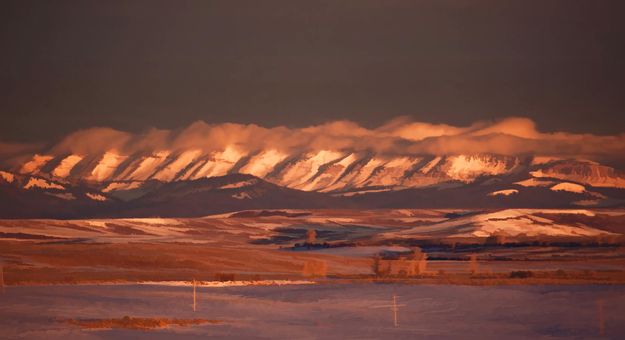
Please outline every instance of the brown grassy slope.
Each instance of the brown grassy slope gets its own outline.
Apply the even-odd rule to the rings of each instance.
[[[1,256],[4,260],[5,282],[10,285],[33,283],[62,283],[167,280],[212,280],[220,273],[228,272],[235,273],[237,279],[251,278],[259,275],[263,278],[301,277],[306,262],[313,260],[325,261],[328,266],[328,274],[365,273],[369,272],[369,259],[363,258],[359,259],[336,256],[285,251],[262,248],[220,248],[198,244],[189,244],[161,243],[157,244],[137,243],[111,244],[40,244],[35,242],[17,241],[0,241]]]
[[[84,329],[109,329],[113,328],[134,329],[146,330],[159,328],[163,328],[171,326],[192,326],[210,323],[211,324],[217,324],[222,322],[218,320],[198,319],[178,319],[156,318],[142,318],[126,316],[122,318],[112,319],[86,319],[88,320],[75,319],[63,320],[67,323],[78,326]]]

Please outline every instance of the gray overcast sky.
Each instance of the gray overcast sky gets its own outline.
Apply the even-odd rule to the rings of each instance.
[[[371,128],[397,115],[409,115],[420,121],[468,124],[476,120],[521,115],[535,119],[540,129],[610,134],[625,132],[625,23],[622,1],[530,1],[398,1],[392,0],[254,1],[22,1],[2,1],[0,13],[0,141],[45,141],[82,127],[101,125],[137,132],[150,127],[177,128],[199,119],[209,122],[227,121],[267,125],[304,126],[334,119],[349,119]]]

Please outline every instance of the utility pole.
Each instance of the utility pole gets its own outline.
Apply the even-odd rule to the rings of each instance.
[[[3,267],[4,266],[0,265],[0,285],[2,292],[3,295],[5,292],[4,276],[3,271]]]
[[[395,327],[399,327],[398,316],[399,307],[403,307],[407,305],[401,304],[397,304],[397,296],[393,293],[392,303],[391,305],[387,305],[375,306],[371,308],[388,308],[390,307],[393,314],[394,325]]]
[[[197,280],[193,279],[193,310],[195,313],[196,309],[196,281]]]
[[[598,321],[599,335],[604,337],[605,333],[605,328],[604,307],[604,301],[603,299],[599,299],[598,301],[597,299],[597,311]]]
[[[398,311],[397,303],[396,299],[396,295],[394,293],[393,298],[393,304],[392,309],[394,316],[394,326],[397,327],[398,327],[397,311]]]

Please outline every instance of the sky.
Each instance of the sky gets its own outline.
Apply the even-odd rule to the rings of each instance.
[[[256,124],[266,127],[302,128],[346,119],[366,129],[377,129],[399,115],[410,121],[466,127],[481,121],[499,121],[508,117],[528,117],[539,131],[602,135],[617,135],[625,132],[625,22],[622,1],[526,1],[402,1],[397,0],[309,1],[285,0],[247,1],[4,1],[0,15],[0,142],[31,142],[58,140],[74,131],[94,127],[106,127],[137,134],[152,129],[183,129],[194,122]]]

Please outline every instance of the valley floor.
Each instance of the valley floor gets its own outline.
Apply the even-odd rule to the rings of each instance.
[[[354,284],[326,284],[320,285],[268,286],[212,288],[198,287],[196,297],[196,311],[193,311],[192,292],[191,288],[151,285],[9,287],[0,298],[0,339],[110,339],[234,338],[257,339],[282,338],[312,339],[415,338],[512,339],[597,338],[622,338],[625,332],[625,286],[588,285],[548,286],[503,286],[480,287],[455,285]],[[151,327],[149,331],[135,327]],[[398,306],[395,315],[392,305]]]
[[[14,285],[166,281],[297,280],[320,277],[361,281],[382,280],[406,280],[413,283],[501,284],[625,283],[624,211],[560,210],[525,210],[490,211],[406,210],[353,211],[349,210],[314,210],[250,211],[199,218],[175,219],[39,220],[0,220],[0,263],[4,285]],[[381,253],[401,258],[389,265],[402,265],[401,256],[416,249],[426,255],[425,265],[416,276],[400,271],[373,274],[374,256]],[[481,237],[488,231],[494,236]]]
[[[625,249],[623,241],[625,211],[511,209],[496,211],[422,210],[381,210],[377,211],[317,210],[248,211],[197,218],[176,219],[0,220],[0,338],[50,339],[131,338],[157,339],[210,337],[217,338],[477,338],[481,339],[518,338],[621,338],[625,333]],[[403,266],[414,263],[416,255],[420,256],[418,272]],[[193,280],[196,288],[196,312],[193,311]]]

